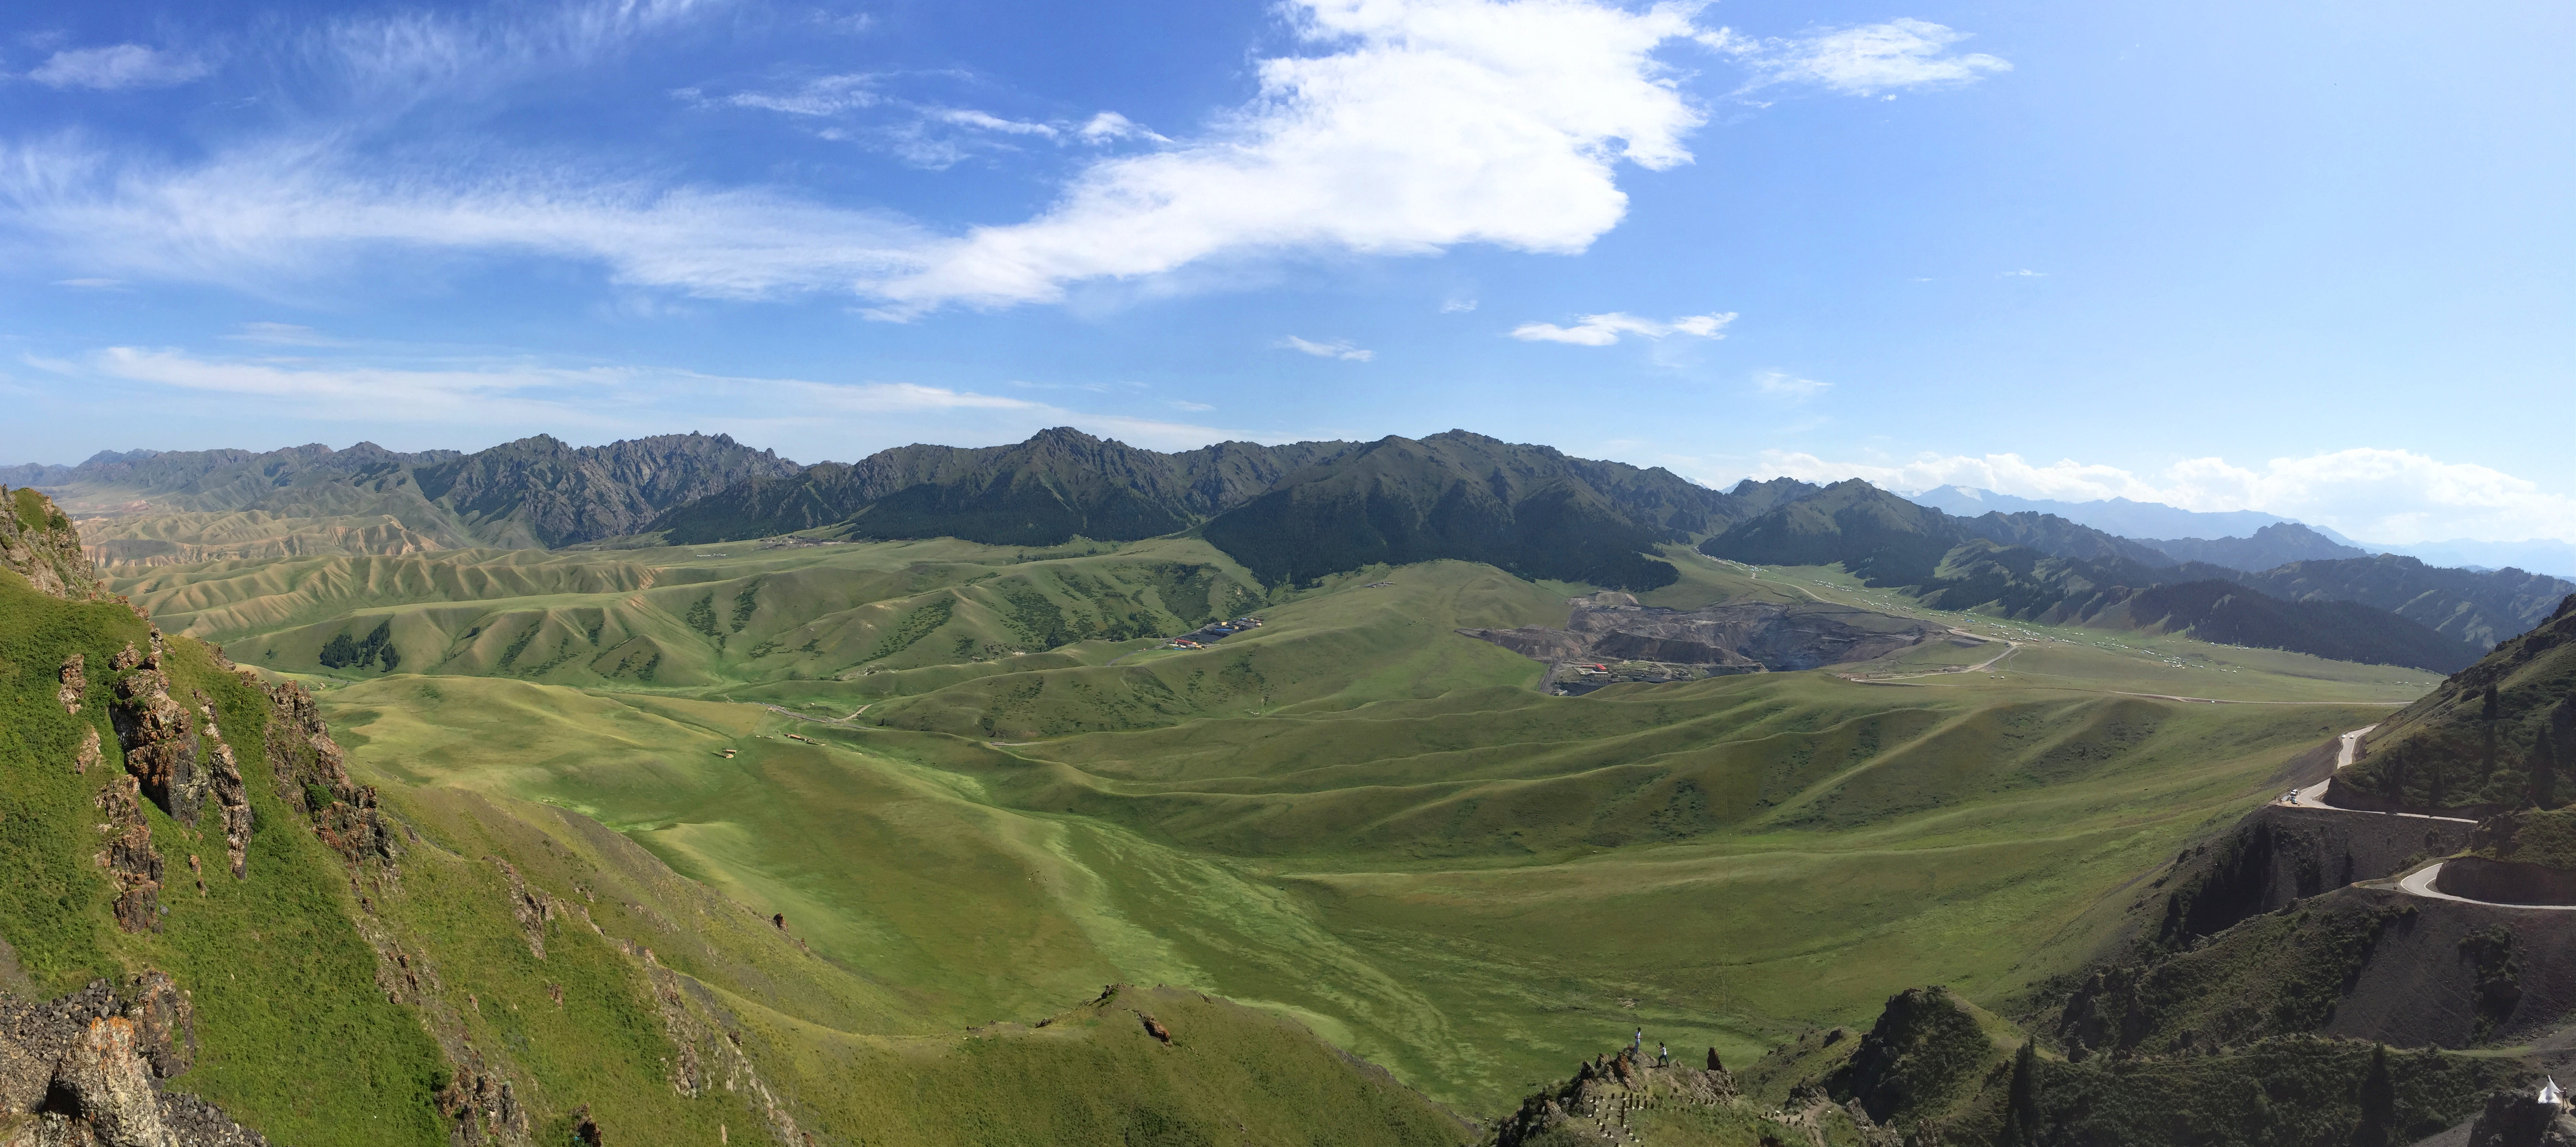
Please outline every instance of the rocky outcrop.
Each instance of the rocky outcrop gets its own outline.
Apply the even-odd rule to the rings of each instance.
[[[391,862],[398,853],[394,832],[379,810],[376,789],[354,784],[347,775],[345,754],[332,738],[309,691],[290,681],[268,689],[275,716],[266,743],[268,762],[282,797],[305,811],[324,841],[353,865],[372,859]]]
[[[550,900],[530,892],[524,878],[514,866],[497,857],[486,857],[501,870],[508,882],[510,908],[533,957],[542,960],[546,958],[544,940],[546,920],[552,915]]]
[[[80,710],[83,695],[87,687],[84,656],[76,651],[66,659],[60,668],[57,701],[65,710],[67,714],[76,716]]]
[[[1617,1055],[1601,1055],[1581,1064],[1572,1079],[1558,1088],[1527,1096],[1518,1109],[1498,1122],[1488,1143],[1495,1147],[1519,1147],[1603,1139],[1611,1127],[1624,1126],[1625,1116],[1634,1105],[1650,1097],[1658,1104],[1692,1107],[1720,1108],[1736,1104],[1740,1095],[1732,1075],[1721,1069],[1701,1069],[1678,1065],[1659,1067],[1623,1048]]]
[[[1937,627],[1875,612],[1818,603],[1788,605],[1766,602],[1735,603],[1688,611],[1640,606],[1629,593],[1607,592],[1570,599],[1571,614],[1564,630],[1532,626],[1509,630],[1463,629],[1457,631],[1551,664],[1550,683],[1576,693],[1589,682],[1577,667],[1588,663],[1645,662],[1693,668],[1700,675],[1801,670],[1877,657],[1936,637]]]
[[[198,769],[198,743],[187,713],[170,695],[171,680],[162,669],[160,650],[136,659],[131,644],[116,660],[118,667],[134,670],[117,680],[111,714],[124,753],[127,771],[140,781],[142,792],[176,821],[194,827],[206,794],[207,780]]]
[[[252,815],[246,785],[233,750],[222,738],[212,697],[199,690],[194,695],[198,713],[203,719],[203,742],[212,746],[206,753],[205,775],[209,792],[217,804],[231,869],[235,878],[246,878],[246,851],[252,827]]]
[[[86,728],[83,732],[83,740],[74,757],[74,775],[85,775],[89,768],[96,766],[103,760],[103,745],[95,728]]]
[[[0,993],[0,1115],[8,1147],[265,1147],[265,1138],[233,1121],[201,1098],[164,1091],[162,1081],[188,1071],[194,1056],[193,1010],[187,995],[165,974],[149,970],[130,981],[121,997],[105,980],[52,1002],[31,1003]]]
[[[149,828],[142,815],[139,783],[132,775],[114,776],[96,798],[96,804],[106,819],[97,829],[106,837],[104,849],[93,858],[109,875],[117,890],[112,912],[120,928],[130,933],[158,929],[160,908],[157,900],[163,877],[163,860],[153,847]]]
[[[33,489],[11,489],[0,485],[0,566],[25,577],[38,592],[70,600],[97,600],[102,594],[95,569],[83,552],[78,534],[69,519],[47,498]]]
[[[2564,1105],[2543,1103],[2529,1092],[2501,1092],[2491,1095],[2471,1126],[2465,1147],[2576,1147],[2576,1116]]]

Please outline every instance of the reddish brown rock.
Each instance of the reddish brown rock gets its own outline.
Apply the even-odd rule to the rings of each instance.
[[[1146,1032],[1154,1038],[1163,1043],[1169,1044],[1173,1038],[1167,1028],[1150,1015],[1139,1013],[1139,1017]]]

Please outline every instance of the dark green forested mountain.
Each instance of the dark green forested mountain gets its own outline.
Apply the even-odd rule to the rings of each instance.
[[[757,538],[848,522],[856,536],[892,538],[947,536],[1003,545],[1050,545],[1081,536],[1102,540],[1132,540],[1182,530],[1263,493],[1289,471],[1350,449],[1348,442],[1308,442],[1274,446],[1232,441],[1169,455],[1096,438],[1069,428],[1054,428],[1014,445],[972,449],[917,444],[880,452],[852,464],[822,463],[791,474],[756,479],[676,509],[650,525],[678,544]]]
[[[2318,594],[2315,600],[2283,601],[2238,583],[2239,572],[2199,563],[2172,563],[2147,547],[2048,515],[1991,513],[1974,519],[1958,518],[1878,490],[1864,482],[1848,481],[1751,517],[1704,541],[1699,548],[1712,556],[1756,564],[1820,565],[1838,562],[1871,584],[1909,589],[1938,609],[1993,609],[2009,616],[2053,623],[2090,623],[2190,633],[2200,639],[2450,672],[2475,659],[2475,647],[2380,607]]]
[[[2490,648],[2548,619],[2568,595],[2576,592],[2576,582],[2510,568],[2490,571],[2434,567],[2408,555],[2385,554],[2336,560],[2301,561],[2253,573],[2234,575],[2237,581],[2284,599],[2354,601],[2393,612],[2483,649]]]
[[[1206,538],[1268,581],[1292,581],[1376,563],[1399,564],[1445,557],[1484,562],[1533,578],[1558,578],[1635,590],[1669,584],[1678,576],[1669,564],[1649,556],[1654,546],[1722,526],[1738,515],[1733,497],[1689,482],[1667,471],[1571,458],[1551,448],[1510,444],[1459,430],[1418,440],[1389,437],[1293,473],[1272,490],[1207,523]]]
[[[2162,584],[2136,592],[2124,604],[2128,620],[2137,627],[2189,633],[2202,640],[2234,645],[2295,650],[2338,660],[2411,666],[2439,672],[2457,671],[2475,659],[2475,648],[2416,622],[2358,602],[2341,600],[2281,600],[2233,582],[2214,579]]]

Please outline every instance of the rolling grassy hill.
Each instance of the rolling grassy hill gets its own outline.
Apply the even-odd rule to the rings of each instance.
[[[1932,611],[1826,568],[1745,571],[1668,546],[1677,580],[1643,598],[1648,605],[1817,600],[1910,613],[1978,634],[1838,671],[1760,675],[1547,698],[1529,689],[1543,667],[1452,630],[1564,622],[1571,585],[1530,582],[1463,561],[1376,568],[1271,592],[1204,543],[1178,538],[1036,551],[949,541],[756,549],[737,546],[240,563],[139,571],[115,584],[242,658],[314,680],[359,773],[412,807],[534,825],[603,856],[623,842],[726,902],[785,916],[795,939],[856,978],[827,993],[838,1027],[909,1040],[999,1020],[1030,1024],[1114,981],[1187,985],[1302,1024],[1465,1111],[1493,1111],[1634,1023],[1746,1056],[1813,1023],[1862,1019],[1897,985],[1940,981],[1992,1002],[2073,966],[2124,924],[2091,909],[2105,892],[2266,794],[2280,762],[2429,685],[2420,675],[2283,654]],[[1267,625],[1196,652],[1111,630],[1131,613],[1169,631],[1255,604]],[[610,909],[589,910],[665,930],[647,942],[669,962],[692,950],[686,912]],[[318,657],[338,637],[360,650],[380,624],[399,661],[325,667]],[[653,681],[613,673],[620,641],[652,643],[665,658]],[[520,844],[510,853],[535,880],[551,848]],[[2121,694],[2294,702],[2211,706]],[[1064,628],[1017,623],[1042,597]]]

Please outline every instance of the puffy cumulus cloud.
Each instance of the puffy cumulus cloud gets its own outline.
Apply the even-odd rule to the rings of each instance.
[[[1987,74],[2011,70],[2011,63],[1986,53],[1950,54],[1949,49],[1969,36],[1940,24],[1914,19],[1899,19],[1888,22],[1828,31],[1802,38],[1759,38],[1742,36],[1726,29],[1698,36],[1703,43],[1742,62],[1752,72],[1744,91],[1780,84],[1808,84],[1851,95],[1871,95],[1891,90],[1956,86],[1973,82]]]
[[[1627,204],[1614,176],[1620,162],[1661,170],[1691,159],[1681,142],[1702,120],[1652,56],[1659,46],[1692,33],[1687,9],[1667,4],[1638,13],[1583,0],[1302,0],[1291,7],[1302,39],[1329,52],[1263,60],[1256,99],[1224,117],[1209,136],[1150,154],[1109,158],[1085,168],[1051,209],[1024,223],[982,227],[926,250],[921,270],[863,285],[886,302],[881,315],[900,318],[948,303],[994,306],[1059,299],[1071,283],[1158,275],[1219,254],[1312,249],[1412,255],[1472,241],[1537,252],[1578,252],[1620,220]]]
[[[1275,345],[1282,349],[1290,349],[1315,357],[1360,362],[1370,362],[1376,357],[1374,351],[1357,347],[1348,340],[1314,341],[1291,335],[1285,337]]]
[[[1739,316],[1731,312],[1677,317],[1667,321],[1656,321],[1618,312],[1581,316],[1571,328],[1537,322],[1525,323],[1508,332],[1510,337],[1524,341],[1542,341],[1594,347],[1615,345],[1625,333],[1658,339],[1677,334],[1713,339],[1724,339],[1724,328]]]
[[[28,79],[55,88],[84,88],[103,91],[174,86],[203,77],[212,70],[208,64],[194,56],[157,50],[143,45],[128,43],[96,48],[58,51],[26,75]]]
[[[1809,453],[1768,452],[1737,476],[1788,476],[1821,483],[1859,477],[1889,490],[1919,490],[1947,484],[1985,489],[2031,498],[2082,501],[2122,498],[2208,512],[2257,510],[2322,525],[2356,538],[2396,545],[2465,538],[2505,541],[2548,539],[2576,542],[2576,497],[2546,490],[2533,481],[2474,463],[2448,462],[2403,449],[2357,448],[2241,466],[2216,457],[2185,460],[2152,474],[2070,460],[2036,464],[2017,455],[1939,456],[1872,462],[1830,461]]]

